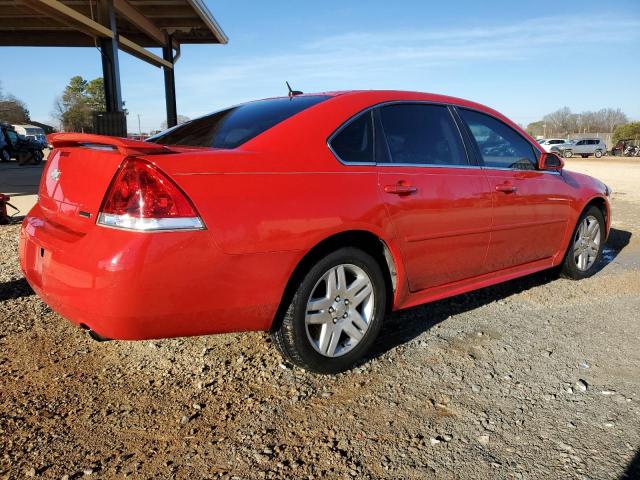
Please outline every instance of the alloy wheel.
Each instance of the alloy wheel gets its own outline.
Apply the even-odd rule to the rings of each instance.
[[[306,306],[305,323],[307,337],[314,349],[323,356],[334,358],[344,355],[353,349],[364,337],[374,316],[374,289],[369,275],[361,268],[352,264],[340,264],[328,270],[318,281],[312,290]]]
[[[584,218],[574,237],[573,254],[576,267],[581,271],[587,271],[592,267],[596,260],[600,249],[601,235],[600,223],[594,216],[590,215]]]

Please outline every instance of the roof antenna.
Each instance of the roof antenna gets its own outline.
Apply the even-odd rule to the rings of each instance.
[[[290,99],[298,95],[302,95],[303,93],[302,91],[294,90],[291,87],[288,81],[284,82],[286,83],[288,90],[288,95]]]

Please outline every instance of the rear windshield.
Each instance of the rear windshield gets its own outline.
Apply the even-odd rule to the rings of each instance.
[[[231,149],[239,146],[290,117],[329,98],[321,95],[310,95],[261,100],[240,105],[193,120],[164,131],[148,139],[147,141],[160,144],[208,147]]]

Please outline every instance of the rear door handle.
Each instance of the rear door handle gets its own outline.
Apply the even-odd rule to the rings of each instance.
[[[387,193],[401,195],[407,195],[412,194],[417,192],[417,188],[414,186],[406,184],[399,183],[392,185],[386,185],[383,190]]]
[[[495,187],[496,191],[498,191],[508,193],[513,193],[517,191],[517,187],[514,186],[510,184],[500,184]]]

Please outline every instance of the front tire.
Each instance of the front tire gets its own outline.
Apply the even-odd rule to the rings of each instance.
[[[1,149],[0,152],[0,162],[9,162],[11,158],[10,153],[5,149]]]
[[[292,363],[310,371],[325,374],[335,374],[349,369],[366,354],[377,337],[385,315],[386,297],[386,285],[380,265],[371,255],[357,248],[345,247],[333,252],[316,262],[303,277],[293,295],[288,302],[283,318],[272,329],[271,336],[280,353]]]
[[[598,150],[596,150],[594,154],[596,158],[601,158],[602,156],[602,151]]]
[[[573,154],[572,150],[565,150],[563,154],[564,158],[571,158]]]
[[[561,269],[561,276],[571,279],[578,280],[589,277],[594,274],[601,259],[604,245],[605,233],[605,223],[603,215],[600,209],[595,206],[591,206],[584,211],[579,220],[575,229],[563,263]]]

